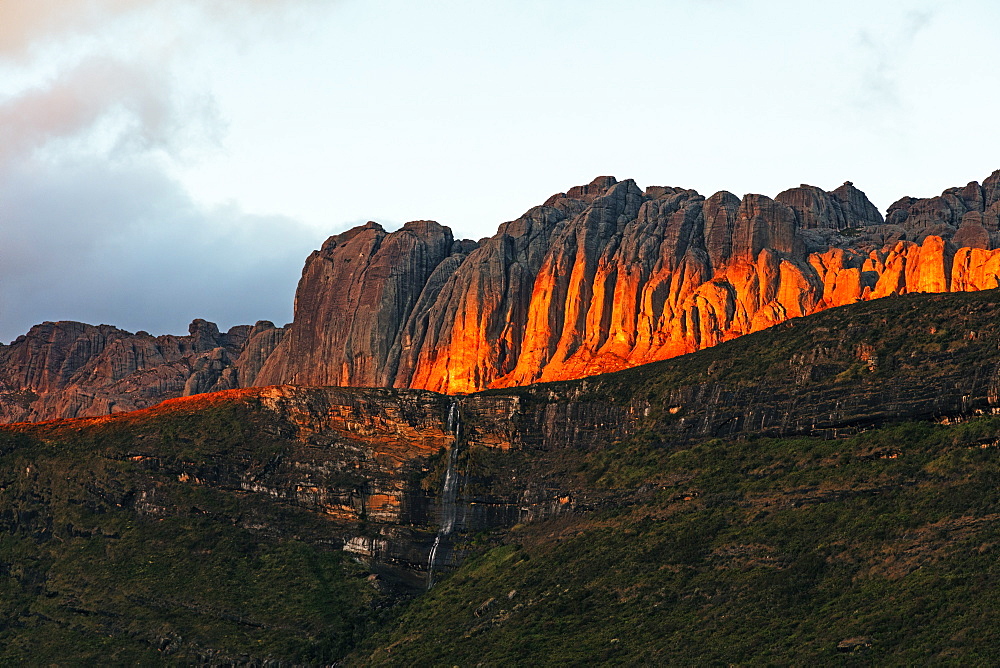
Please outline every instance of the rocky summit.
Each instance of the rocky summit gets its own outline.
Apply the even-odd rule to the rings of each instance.
[[[998,286],[1000,254],[991,250],[1000,242],[1000,171],[987,179],[927,200],[904,199],[890,207],[886,221],[858,188],[848,182],[830,193],[804,184],[774,198],[720,192],[706,199],[690,189],[651,187],[643,191],[634,182],[605,177],[553,197],[478,244],[453,241],[448,230],[432,223],[410,224],[390,234],[373,223],[332,238],[308,260],[297,294],[295,319],[290,332],[264,366],[256,384],[295,383],[420,388],[453,393],[581,377],[673,357],[824,309],[894,294],[979,290]]]
[[[294,323],[282,329],[265,322],[220,333],[210,322],[194,321],[189,337],[155,336],[75,323],[44,323],[0,351],[0,418],[7,422],[98,415],[145,407],[163,399],[208,391],[286,383],[426,389],[450,394],[576,378],[675,357],[831,307],[913,292],[954,292],[990,289],[1000,283],[1000,173],[924,200],[906,197],[893,204],[884,217],[850,181],[829,192],[807,184],[770,197],[719,192],[707,198],[690,189],[647,186],[606,176],[554,196],[479,242],[455,239],[449,229],[431,221],[414,221],[391,233],[372,222],[332,237],[307,259],[295,297]]]

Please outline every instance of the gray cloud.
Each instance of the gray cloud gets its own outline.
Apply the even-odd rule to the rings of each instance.
[[[155,333],[182,332],[194,316],[214,320],[225,326],[268,318],[280,322],[290,319],[295,284],[306,254],[320,242],[315,233],[287,218],[251,216],[234,209],[204,210],[191,201],[182,188],[151,164],[118,166],[99,160],[60,165],[36,163],[5,170],[0,182],[0,340],[9,341],[38,321],[67,319],[114,324],[131,330],[144,329]]]
[[[320,235],[296,221],[278,216],[253,216],[232,207],[207,209],[195,202],[169,174],[171,162],[217,145],[225,129],[209,94],[181,89],[171,75],[170,53],[136,53],[133,59],[101,47],[84,52],[80,59],[42,84],[0,100],[0,341],[9,341],[43,320],[80,320],[160,333],[185,331],[188,321],[200,316],[226,327],[263,318],[283,322],[290,319],[295,284],[306,254],[320,243]],[[34,46],[95,28],[101,21],[166,7],[168,3],[136,0],[32,0],[0,0],[0,58],[30,58]],[[203,4],[188,3],[209,20],[227,23],[291,8],[308,0],[279,2],[208,0]]]

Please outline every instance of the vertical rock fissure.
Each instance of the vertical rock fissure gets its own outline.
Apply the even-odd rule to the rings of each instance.
[[[442,542],[453,532],[457,516],[457,478],[456,467],[462,430],[461,415],[457,401],[453,399],[450,403],[447,418],[447,430],[455,437],[450,449],[441,496],[441,525],[428,556],[427,575],[427,590],[434,585],[433,575]]]

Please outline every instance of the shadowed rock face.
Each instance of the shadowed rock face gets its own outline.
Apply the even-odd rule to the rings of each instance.
[[[152,336],[145,332],[132,333],[107,325],[94,326],[75,322],[49,322],[38,325],[8,346],[0,346],[0,422],[33,421],[69,417],[96,416],[144,408],[168,398],[239,387],[243,378],[253,379],[284,333],[270,322],[262,321],[253,326],[237,326],[222,334],[215,324],[200,319],[190,324],[188,336]]]
[[[143,407],[171,397],[232,388],[284,384],[396,387],[455,393],[580,377],[674,357],[830,307],[910,292],[974,291],[1000,286],[1000,218],[1000,170],[985,180],[926,199],[904,198],[892,205],[885,220],[860,190],[848,183],[830,192],[805,184],[774,197],[719,192],[706,199],[693,190],[654,186],[642,190],[633,182],[604,177],[555,195],[480,242],[454,239],[449,229],[431,221],[414,221],[391,233],[372,222],[332,237],[307,259],[296,294],[294,323],[286,330],[264,322],[219,333],[213,324],[196,320],[188,337],[134,335],[112,327],[63,322],[42,324],[0,351],[0,421],[100,415]]]
[[[890,208],[888,223],[859,189],[849,182],[830,192],[806,185],[780,193],[776,198],[720,192],[707,199],[692,190],[662,187],[639,188],[634,182],[605,177],[550,198],[478,245],[453,243],[445,227],[417,222],[389,235],[373,223],[336,236],[308,260],[298,291],[293,329],[254,381],[259,385],[287,383],[409,387],[452,393],[579,377],[673,357],[823,309],[894,294],[978,290],[1000,286],[1000,224],[1000,175],[998,171],[982,183],[947,190],[938,198],[901,200]]]
[[[396,376],[405,336],[404,326],[418,308],[432,300],[472,246],[454,241],[450,230],[434,222],[419,221],[408,223],[391,235],[372,222],[331,238],[307,260],[295,301],[298,321],[288,337],[264,365],[259,378],[288,378],[300,384],[370,386],[391,385]]]

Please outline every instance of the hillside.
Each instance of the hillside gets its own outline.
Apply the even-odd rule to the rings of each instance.
[[[347,657],[356,664],[571,664],[841,661],[908,663],[927,660],[988,661],[994,648],[998,489],[1000,302],[995,291],[941,295],[908,295],[832,309],[679,358],[583,380],[495,390],[458,398],[414,390],[272,387],[196,396],[110,417],[6,426],[0,433],[0,657],[6,662],[83,661],[316,665]]]
[[[354,665],[607,665],[822,664],[875,665],[937,662],[992,663],[997,648],[997,545],[1000,538],[1000,499],[998,495],[1000,419],[982,418],[958,426],[906,423],[839,440],[755,437],[734,443],[718,440],[678,448],[634,438],[576,462],[577,474],[596,488],[633,487],[634,496],[618,507],[514,527],[506,536],[472,536],[471,541],[501,543],[470,560],[367,642],[353,658]]]

